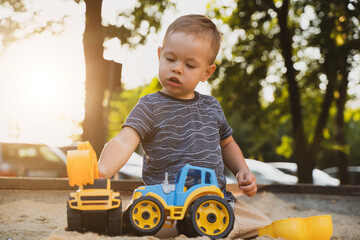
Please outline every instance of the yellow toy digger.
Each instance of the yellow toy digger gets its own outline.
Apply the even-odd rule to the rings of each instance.
[[[90,231],[104,233],[111,235],[119,235],[129,233],[137,235],[154,235],[163,227],[171,227],[176,219],[178,231],[190,237],[201,235],[210,237],[212,239],[223,238],[227,236],[233,228],[234,220],[234,214],[231,205],[225,200],[222,192],[218,186],[215,170],[189,165],[185,165],[178,173],[174,184],[169,184],[166,173],[163,184],[141,186],[135,190],[131,201],[125,212],[122,221],[122,206],[120,198],[120,193],[111,191],[110,180],[98,179],[98,168],[96,154],[88,141],[78,145],[78,150],[67,152],[67,167],[70,186],[76,185],[80,187],[78,191],[70,194],[67,209],[68,230],[81,232]]]
[[[69,201],[67,203],[67,215],[68,231],[76,231],[80,232],[89,231],[103,233],[110,235],[120,235],[122,232],[122,203],[119,192],[114,192],[111,188],[111,184],[109,179],[98,179],[98,169],[96,153],[89,142],[83,142],[78,145],[78,150],[67,151],[67,169],[70,186],[79,186],[77,192],[70,193]]]

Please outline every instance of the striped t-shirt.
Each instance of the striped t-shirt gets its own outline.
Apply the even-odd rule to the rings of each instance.
[[[177,172],[186,164],[214,169],[216,173],[219,187],[225,191],[226,180],[223,173],[224,169],[220,145],[220,140],[226,139],[232,135],[232,129],[228,124],[219,102],[214,97],[200,94],[195,92],[195,98],[186,100],[174,98],[161,92],[157,92],[142,97],[137,104],[132,110],[123,126],[129,126],[135,129],[141,135],[141,144],[145,153],[144,156],[142,177],[145,184],[150,185],[163,183],[165,172],[168,172],[168,179],[170,183],[174,183]]]

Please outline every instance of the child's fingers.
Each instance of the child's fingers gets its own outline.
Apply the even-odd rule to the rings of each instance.
[[[101,179],[105,179],[106,177],[106,167],[102,165],[98,165],[99,173],[99,178]]]
[[[251,181],[249,179],[246,179],[239,181],[239,183],[240,186],[245,186],[251,184]]]
[[[239,174],[237,177],[237,179],[239,183],[239,185],[247,185],[251,184],[256,181],[255,180],[254,175],[249,172],[250,173],[246,173],[241,175]]]
[[[246,185],[246,183],[248,180],[245,173],[243,172],[239,172],[238,174],[237,172],[236,178],[239,184],[242,183],[242,185]]]
[[[254,196],[255,195],[257,191],[257,187],[255,183],[251,183],[251,184],[243,186],[239,186],[240,190],[242,190],[243,193],[250,197]]]
[[[256,180],[255,176],[250,172],[244,172],[246,173],[241,173],[237,174],[238,183],[239,185],[239,189],[242,190],[243,193],[250,197],[254,196],[255,195],[257,191]]]
[[[255,187],[257,185],[250,183],[248,184],[239,184],[239,188],[244,191],[249,191]]]
[[[254,196],[257,192],[257,188],[255,185],[255,187],[247,191],[243,191],[243,193],[250,197]]]

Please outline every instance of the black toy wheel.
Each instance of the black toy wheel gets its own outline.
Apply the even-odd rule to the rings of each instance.
[[[188,236],[186,229],[186,226],[184,218],[183,220],[178,220],[176,224],[176,229],[177,227],[178,234],[183,234],[187,236]]]
[[[165,218],[164,209],[161,203],[156,199],[152,197],[148,196],[144,196],[134,200],[127,210],[126,215],[129,219],[127,221],[131,232],[132,232],[136,235],[140,236],[145,235],[152,235],[160,230],[164,222]]]
[[[109,210],[108,213],[107,232],[108,235],[112,236],[121,235],[122,233],[122,202],[121,202],[119,207],[114,209]]]
[[[70,231],[76,231],[81,232],[83,231],[82,222],[82,215],[81,211],[70,208],[69,202],[67,202],[67,223],[68,225],[67,230]]]
[[[190,218],[188,217],[183,218],[185,219],[179,220],[177,221],[176,226],[178,233],[179,234],[183,234],[188,237],[195,237],[199,235],[195,233],[192,226],[191,225]]]
[[[186,226],[193,229],[188,230],[191,236],[192,235],[196,234],[210,237],[212,239],[223,238],[227,236],[233,228],[234,220],[234,215],[233,210],[227,201],[220,197],[215,195],[207,195],[198,199],[191,205],[189,213],[190,213],[190,220],[185,219]],[[191,226],[187,225],[190,224]]]

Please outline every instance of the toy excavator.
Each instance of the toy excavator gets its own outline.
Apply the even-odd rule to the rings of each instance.
[[[121,209],[120,193],[111,191],[109,179],[98,179],[98,167],[95,152],[88,141],[78,145],[78,150],[67,152],[67,166],[70,186],[76,185],[80,187],[76,193],[71,193],[67,208],[68,230],[81,232],[86,231],[104,232],[110,235],[118,235],[129,232],[138,235],[152,235],[156,233],[163,227],[172,227],[175,220],[177,220],[177,228],[179,232],[191,237],[200,235],[207,236],[212,239],[223,238],[227,236],[233,228],[234,220],[233,209],[225,199],[223,194],[218,185],[215,171],[211,169],[186,165],[179,171],[176,177],[175,184],[169,184],[166,172],[164,183],[155,185],[141,186],[134,191],[131,201],[123,215]]]
[[[98,179],[98,167],[96,154],[89,142],[83,142],[78,145],[78,150],[72,150],[67,152],[67,169],[70,186],[79,186],[79,191],[70,194],[67,204],[67,216],[68,230],[82,232],[89,231],[105,233],[109,235],[120,235],[122,232],[122,203],[119,192],[114,192],[111,188],[111,184],[109,179]]]

